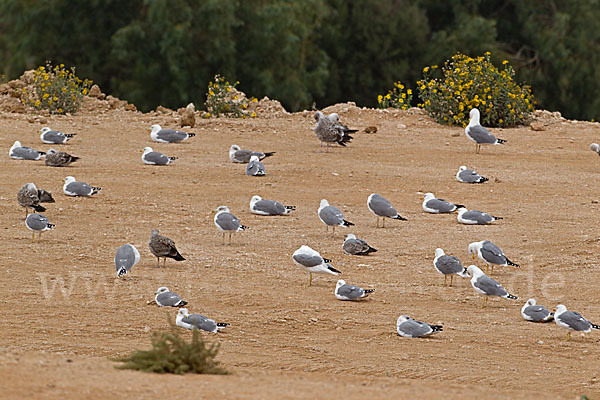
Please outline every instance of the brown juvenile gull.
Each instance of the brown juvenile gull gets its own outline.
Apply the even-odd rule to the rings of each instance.
[[[80,157],[76,157],[69,154],[65,152],[53,150],[52,148],[48,150],[45,159],[45,165],[53,167],[65,167],[74,162],[80,159]]]
[[[354,234],[345,234],[345,240],[342,246],[343,251],[348,254],[355,255],[367,255],[374,252],[377,252],[377,250],[369,245],[366,241],[361,239],[357,239]]]
[[[231,161],[235,163],[248,163],[253,155],[254,156],[258,157],[259,161],[265,159],[263,158],[269,157],[275,154],[275,152],[267,152],[265,153],[261,152],[257,152],[249,150],[241,149],[240,146],[234,144],[230,147],[229,152],[229,156]]]
[[[327,151],[331,143],[338,143],[339,145],[344,146],[352,140],[352,136],[344,133],[344,130],[330,119],[324,116],[323,112],[316,112],[314,117],[317,122],[314,128],[314,133],[320,141],[320,148],[324,142],[327,144]]]
[[[182,261],[186,259],[176,250],[174,241],[167,237],[159,235],[159,231],[156,229],[151,230],[151,237],[149,242],[149,246],[150,250],[155,257],[157,257],[157,267],[161,266],[160,265],[160,257],[164,257],[164,262],[163,266],[166,266],[166,259],[171,258],[177,261]]]
[[[32,208],[37,212],[42,212],[47,209],[38,203],[46,202],[53,203],[55,202],[50,192],[48,192],[42,189],[38,190],[34,183],[27,183],[17,192],[17,198],[19,205],[25,207],[26,212],[25,219],[28,213],[28,208]]]

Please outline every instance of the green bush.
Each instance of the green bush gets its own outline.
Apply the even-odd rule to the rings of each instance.
[[[446,62],[440,72],[437,66],[425,67],[423,71],[423,80],[417,82],[419,89],[419,95],[423,102],[420,106],[424,108],[430,116],[440,123],[466,126],[469,121],[469,111],[473,108],[479,108],[481,115],[481,123],[486,126],[501,127],[511,126],[523,123],[528,119],[535,103],[529,86],[519,86],[513,79],[515,72],[506,59],[502,63],[502,69],[496,68],[490,60],[491,52],[486,52],[483,56],[472,58],[459,53]]]
[[[154,332],[151,338],[152,350],[137,350],[128,357],[114,360],[125,363],[116,368],[138,370],[146,372],[182,374],[188,373],[205,374],[229,374],[226,370],[219,366],[219,362],[215,360],[219,348],[219,344],[206,345],[197,329],[193,331],[191,343],[180,337],[176,327],[169,321],[172,329],[168,332]]]
[[[41,66],[34,71],[33,84],[22,89],[21,98],[22,104],[27,105],[39,110],[47,110],[53,114],[75,113],[79,109],[83,99],[83,96],[87,94],[92,81],[79,79],[75,74],[75,67],[68,71],[63,64],[54,67],[48,62],[45,67]]]
[[[215,75],[214,82],[211,81],[208,86],[208,90],[206,96],[205,106],[208,112],[203,115],[207,118],[213,116],[219,117],[222,115],[228,117],[240,118],[257,117],[255,112],[250,113],[247,111],[249,102],[257,102],[256,98],[247,99],[244,93],[241,92],[234,88],[240,83],[238,82],[231,84],[223,77],[219,75]]]
[[[408,89],[404,92],[404,85],[399,81],[394,83],[394,87],[385,95],[378,95],[378,106],[383,109],[388,108],[397,108],[405,110],[411,107],[412,97],[412,90]]]

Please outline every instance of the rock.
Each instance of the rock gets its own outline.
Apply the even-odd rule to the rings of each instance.
[[[174,111],[170,109],[159,105],[156,109],[156,112],[163,114],[169,114],[173,112]]]
[[[195,112],[193,107],[191,108],[188,106],[182,114],[179,122],[180,126],[189,126],[193,128],[194,127],[196,122],[195,119]]]
[[[458,132],[454,132],[450,135],[453,137],[458,137],[462,135]]]
[[[17,80],[12,80],[8,82],[8,85],[13,89],[21,89],[26,86],[25,82],[19,79],[15,79]]]
[[[596,204],[600,203],[599,202],[599,201],[594,199],[594,200],[591,201],[591,203]]]
[[[375,126],[367,126],[364,130],[364,132],[368,134],[375,133],[377,132],[378,128]]]
[[[35,70],[28,70],[23,73],[23,75],[21,75],[20,80],[24,82],[27,85],[33,84],[35,79]]]
[[[530,123],[530,128],[534,131],[544,131],[545,129],[545,124],[541,122],[537,121],[534,121]]]
[[[102,94],[102,93],[98,85],[96,84],[94,84],[90,89],[88,96],[95,98],[99,98]]]
[[[133,112],[137,111],[137,109],[135,105],[133,104],[129,104],[129,103],[125,105],[124,108],[127,111],[133,111]]]
[[[401,123],[397,125],[397,128],[400,129],[406,129],[406,125]]]

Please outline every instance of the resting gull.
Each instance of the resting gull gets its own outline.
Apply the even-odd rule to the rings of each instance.
[[[34,183],[27,183],[21,187],[17,194],[17,198],[19,205],[26,208],[26,219],[28,212],[28,208],[32,208],[37,212],[42,212],[47,209],[39,204],[44,202],[53,203],[55,202],[50,192],[42,189],[38,189]]]
[[[349,129],[348,126],[344,125],[340,123],[339,115],[336,113],[332,113],[327,116],[327,117],[334,125],[334,127],[341,130],[344,134],[345,135],[349,135],[347,134],[358,132],[358,130],[356,129]],[[352,137],[349,138],[352,139]]]
[[[477,292],[484,295],[484,300],[482,308],[486,306],[489,296],[496,296],[508,299],[518,299],[518,297],[508,293],[503,287],[502,285],[493,279],[487,276],[475,265],[471,265],[467,268],[467,272],[472,276],[471,280],[471,284],[475,290]]]
[[[468,252],[472,255],[472,259],[474,259],[476,254],[482,261],[486,262],[486,273],[490,265],[492,266],[491,272],[493,273],[494,265],[506,266],[510,265],[518,268],[521,266],[508,259],[500,248],[488,240],[483,240],[485,241],[473,242],[468,245]]]
[[[411,338],[419,338],[428,336],[434,333],[440,332],[444,331],[442,325],[433,325],[423,322],[415,320],[410,317],[406,315],[401,315],[397,320],[397,326],[396,324],[397,333],[401,336]]]
[[[460,208],[464,205],[454,204],[443,199],[435,198],[434,193],[426,193],[424,196],[424,200],[422,204],[422,207],[425,212],[432,213],[451,213]]]
[[[196,329],[205,331],[215,333],[229,325],[229,323],[218,323],[213,320],[206,317],[200,314],[189,314],[189,311],[185,308],[181,308],[178,312],[176,319],[176,325],[190,330]]]
[[[556,308],[554,315],[554,319],[557,325],[568,330],[567,336],[567,340],[570,340],[571,332],[572,330],[576,331],[580,331],[588,333],[593,329],[600,330],[600,326],[592,323],[580,314],[576,312],[567,310],[566,306],[559,304]]]
[[[275,152],[265,152],[267,153],[259,152],[253,152],[255,151],[241,149],[240,146],[234,144],[230,147],[229,152],[229,156],[231,161],[235,163],[249,163],[251,156],[258,156],[259,160],[263,160],[264,158],[269,157],[275,154]]]
[[[375,289],[363,289],[357,286],[347,284],[345,281],[340,279],[339,281],[338,279],[334,293],[337,299],[342,300],[360,300],[367,297],[370,293],[374,293]]]
[[[151,126],[151,133],[150,135],[152,140],[157,142],[164,143],[175,143],[187,140],[187,139],[196,135],[193,133],[188,133],[181,131],[170,129],[162,129],[160,125],[156,124]]]
[[[45,127],[40,130],[41,134],[40,133],[40,138],[43,143],[50,144],[64,144],[70,139],[77,135],[75,134],[66,134],[60,131],[53,130],[49,127]]]
[[[176,293],[172,292],[166,287],[160,287],[155,293],[155,302],[158,306],[163,307],[183,307],[189,303],[185,301]]]
[[[437,271],[444,275],[444,286],[447,280],[447,276],[450,275],[450,286],[452,286],[453,281],[453,277],[455,274],[465,278],[471,277],[467,274],[467,270],[462,264],[458,258],[454,256],[450,256],[445,254],[443,249],[437,248],[435,251],[435,257],[433,261],[433,265]]]
[[[15,141],[9,151],[9,156],[14,159],[23,160],[38,160],[47,153],[38,151],[28,147],[21,146],[20,141]]]
[[[377,250],[369,245],[366,241],[361,239],[357,239],[354,234],[345,234],[345,240],[342,247],[344,252],[348,254],[355,255],[367,255],[374,252],[377,252]]]
[[[173,240],[167,237],[160,235],[158,229],[153,229],[151,232],[151,236],[149,242],[149,248],[152,253],[157,259],[157,267],[161,266],[160,265],[160,258],[164,256],[164,261],[163,266],[166,266],[166,259],[171,258],[177,261],[184,261],[185,259],[178,251]]]
[[[377,219],[377,223],[376,227],[379,227],[379,217],[382,217],[382,227],[384,227],[385,222],[385,218],[396,219],[406,221],[407,219],[400,216],[396,210],[391,204],[388,200],[377,194],[373,193],[368,197],[367,204],[368,208],[372,213],[376,215]]]
[[[597,143],[593,143],[590,145],[590,149],[595,152],[600,156],[600,147]]]
[[[335,233],[335,226],[340,226],[344,227],[353,226],[354,224],[346,220],[343,215],[341,211],[337,208],[333,206],[329,205],[329,203],[326,199],[322,199],[318,210],[318,214],[319,218],[326,226],[326,232],[328,232],[328,227],[331,226],[333,227],[332,237]]]
[[[259,161],[259,157],[254,155],[250,157],[250,161],[247,165],[245,170],[245,174],[251,176],[265,176],[266,174],[265,168],[263,163]]]
[[[325,117],[322,112],[318,111],[315,115],[316,124],[314,128],[314,133],[320,141],[320,148],[324,142],[327,146],[326,152],[328,150],[330,143],[338,143],[339,145],[344,146],[352,140],[352,136],[345,134],[343,128],[329,118]]]
[[[50,224],[48,220],[45,216],[40,214],[33,213],[28,215],[25,221],[25,224],[28,229],[32,231],[32,242],[34,241],[35,233],[38,232],[39,234],[39,240],[41,240],[41,233],[47,230],[52,230],[55,226],[54,224]]]
[[[63,191],[66,195],[71,196],[92,196],[98,193],[102,189],[99,187],[93,187],[88,184],[83,182],[79,182],[72,176],[67,176],[64,180]]]
[[[527,301],[521,310],[521,314],[524,319],[528,321],[535,322],[546,322],[550,321],[554,318],[554,314],[542,305],[537,305],[536,300],[532,298]]]
[[[483,183],[489,180],[489,179],[482,176],[474,170],[470,169],[463,165],[459,167],[459,170],[455,178],[460,182],[465,183]]]
[[[259,195],[254,195],[250,201],[250,211],[254,214],[266,216],[287,215],[296,209],[296,206],[286,206],[276,201],[263,199]]]
[[[229,244],[231,244],[231,240],[233,232],[239,232],[250,228],[247,226],[242,225],[238,217],[232,214],[227,206],[222,205],[215,209],[216,214],[214,218],[214,222],[216,226],[223,234],[223,244],[225,244],[225,234],[228,233],[229,235]]]
[[[494,221],[504,219],[501,217],[493,216],[487,213],[477,210],[469,210],[462,206],[457,209],[458,214],[457,219],[459,223],[471,225],[483,225],[490,224]]]
[[[117,249],[114,261],[115,263],[117,273],[117,277],[121,277],[126,275],[140,260],[140,254],[136,247],[130,244],[124,244]]]
[[[488,144],[493,145],[502,144],[506,142],[506,140],[500,139],[497,138],[486,129],[480,125],[480,111],[476,108],[471,109],[469,114],[470,118],[470,122],[465,129],[465,133],[468,138],[472,141],[476,143],[476,153],[479,154],[480,148],[482,144]]]
[[[154,151],[151,147],[145,147],[142,151],[142,160],[145,164],[152,165],[168,165],[172,162],[178,159],[177,157],[171,157],[167,156],[162,153]]]
[[[323,258],[319,253],[308,246],[303,245],[293,253],[292,258],[294,263],[305,270],[309,273],[309,287],[312,283],[312,273],[325,273],[337,276],[341,273],[330,265],[331,260]]]
[[[65,152],[53,150],[51,147],[48,151],[45,157],[45,165],[52,167],[65,167],[76,161],[80,159],[80,157],[76,157],[69,154]]]

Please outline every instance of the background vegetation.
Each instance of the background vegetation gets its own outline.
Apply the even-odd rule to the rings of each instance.
[[[54,63],[76,66],[80,77],[93,80],[106,92],[127,100],[145,111],[160,105],[176,108],[192,102],[204,104],[208,82],[219,73],[231,82],[240,81],[239,89],[259,98],[265,95],[280,100],[289,111],[310,108],[314,101],[320,107],[343,101],[354,101],[359,105],[377,107],[377,94],[387,92],[394,82],[400,81],[414,91],[426,65],[441,65],[458,51],[475,58],[490,50],[495,65],[506,59],[515,67],[517,81],[531,85],[539,107],[562,112],[568,118],[599,119],[600,109],[600,30],[596,28],[600,17],[600,0],[412,0],[124,0],[92,0],[75,2],[64,0],[0,0],[0,73],[11,79],[50,60]]]

